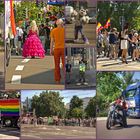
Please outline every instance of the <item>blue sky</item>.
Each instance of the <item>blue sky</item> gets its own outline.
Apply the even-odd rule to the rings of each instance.
[[[60,92],[60,96],[64,97],[63,101],[65,104],[70,102],[71,98],[75,95],[76,95],[80,98],[89,97],[94,97],[96,95],[96,91],[94,90],[56,90],[54,91],[58,91]],[[31,98],[35,95],[39,95],[43,90],[21,90],[21,101],[23,101],[27,98],[25,97]]]
[[[133,80],[138,79],[140,80],[140,72],[134,72]],[[117,75],[120,77],[122,77],[122,75],[120,74]]]
[[[134,81],[136,79],[140,79],[140,72],[135,72],[134,76],[133,77]]]

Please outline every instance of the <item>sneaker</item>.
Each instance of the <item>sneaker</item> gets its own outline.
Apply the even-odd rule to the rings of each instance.
[[[88,85],[88,83],[86,82],[83,83],[84,85]]]
[[[86,41],[85,44],[88,45],[89,45],[89,41]]]
[[[83,85],[80,83],[75,84],[78,86]]]
[[[76,44],[79,40],[80,39],[75,39],[74,41]]]
[[[86,45],[89,45],[89,42],[87,38],[86,37],[84,41]]]

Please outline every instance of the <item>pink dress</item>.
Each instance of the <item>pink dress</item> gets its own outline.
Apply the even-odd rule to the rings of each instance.
[[[27,37],[23,46],[23,49],[22,56],[26,58],[27,57],[35,57],[37,56],[41,58],[45,57],[45,51],[41,42],[37,34],[37,32],[33,32],[32,30],[29,30],[29,33]]]

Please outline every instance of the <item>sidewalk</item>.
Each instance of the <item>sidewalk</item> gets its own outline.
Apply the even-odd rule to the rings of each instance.
[[[4,46],[0,46],[0,52],[4,52],[5,48],[4,50]]]
[[[107,120],[107,117],[97,117],[97,121]]]

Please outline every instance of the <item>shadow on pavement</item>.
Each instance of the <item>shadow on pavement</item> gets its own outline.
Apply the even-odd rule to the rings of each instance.
[[[129,125],[128,123],[128,126],[124,128],[125,127],[119,126],[115,126],[110,129],[112,130],[116,130],[127,129],[135,127],[140,127],[140,124],[131,124]]]
[[[33,75],[25,78],[22,78],[22,79],[21,83],[24,84],[51,84],[55,85],[56,84],[54,78],[54,69],[50,70],[48,70],[48,71],[36,74]],[[62,79],[60,84],[64,85],[64,78],[62,78]],[[62,75],[62,73],[60,74]],[[62,76],[63,77],[65,76]]]
[[[20,137],[20,130],[16,128],[0,128],[0,134],[6,135],[9,136],[13,136],[21,138]],[[1,139],[1,138],[0,137],[0,139]]]
[[[140,127],[140,124],[131,124],[129,125],[128,123],[128,127],[125,129],[129,128],[138,127]]]

